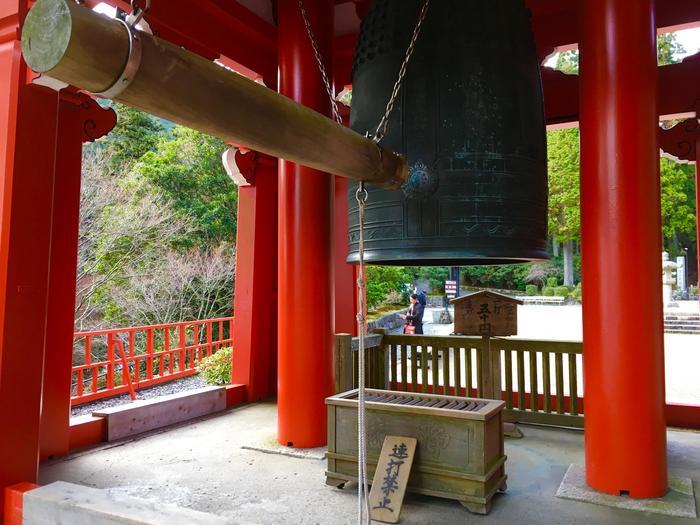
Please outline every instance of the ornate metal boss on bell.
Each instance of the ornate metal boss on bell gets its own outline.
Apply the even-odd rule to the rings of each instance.
[[[507,264],[546,258],[547,212],[546,139],[541,80],[529,15],[522,0],[440,0],[431,2],[381,145],[405,155],[409,165],[409,179],[401,190],[385,190],[368,185],[365,225],[365,260],[372,264],[431,265]],[[350,127],[361,133],[374,133],[383,115],[420,12],[422,0],[375,0],[363,21],[353,65],[353,94]],[[349,188],[349,263],[358,261],[357,183]]]

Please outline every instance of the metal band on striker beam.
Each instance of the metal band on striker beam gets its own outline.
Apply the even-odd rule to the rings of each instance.
[[[121,74],[113,84],[105,90],[99,93],[94,93],[96,96],[108,99],[113,99],[117,97],[130,85],[137,73],[140,67],[142,55],[142,43],[138,32],[134,26],[119,18],[115,19],[126,27],[129,38],[129,51],[127,61]]]

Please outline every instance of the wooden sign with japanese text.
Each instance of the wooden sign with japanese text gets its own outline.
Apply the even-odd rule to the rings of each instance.
[[[384,440],[373,480],[369,498],[370,508],[370,515],[373,520],[389,523],[398,523],[400,512],[408,481],[411,468],[415,454],[417,443],[416,438],[395,436],[386,436]]]
[[[454,306],[454,333],[464,335],[499,336],[517,335],[517,306],[523,302],[508,296],[489,291],[481,291],[470,295],[460,297],[450,301]]]

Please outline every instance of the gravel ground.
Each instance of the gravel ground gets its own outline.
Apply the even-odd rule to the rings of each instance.
[[[202,377],[197,375],[165,383],[152,387],[136,391],[136,396],[137,400],[149,399],[200,388],[207,385]],[[91,414],[94,411],[117,406],[130,403],[131,399],[129,394],[119,396],[100,400],[80,405],[72,408],[71,413],[73,417]]]

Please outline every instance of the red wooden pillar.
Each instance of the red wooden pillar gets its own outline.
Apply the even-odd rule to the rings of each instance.
[[[656,98],[657,88],[656,41],[653,0],[581,0],[579,4],[581,64],[580,68],[581,184],[582,241],[584,301],[583,306],[583,329],[586,403],[585,440],[587,482],[593,489],[612,494],[626,493],[635,498],[662,496],[667,487],[663,328],[661,285],[661,230]]]
[[[239,151],[235,153],[236,168],[244,178],[238,189],[238,223],[236,249],[236,275],[234,303],[232,383],[247,385],[247,400],[253,401],[272,396],[276,390],[276,370],[277,336],[276,329],[277,307],[277,159],[254,152],[244,154]]]
[[[0,7],[0,429],[0,509],[3,502],[5,487],[21,482],[35,482],[38,474],[40,416],[48,283],[53,188],[58,106],[58,94],[48,89],[26,84],[28,71],[21,58],[20,43],[17,39],[19,21],[26,10],[23,2],[3,2]]]
[[[355,266],[346,262],[348,251],[348,180],[340,177],[335,177],[334,188],[334,246],[333,251],[334,255],[335,299],[335,333],[347,333],[356,335],[357,331],[356,311],[357,295]]]
[[[41,418],[41,457],[46,458],[66,454],[69,450],[71,378],[78,243],[82,147],[83,141],[93,141],[109,132],[116,123],[116,115],[112,109],[101,108],[95,101],[86,95],[72,93],[65,90],[60,95],[54,186],[48,298],[44,371]]]
[[[326,443],[326,411],[323,399],[333,392],[332,348],[334,327],[332,254],[331,250],[333,178],[327,174],[289,162],[281,160],[279,172],[279,212],[278,277],[279,296],[278,343],[278,442],[297,447],[316,447]],[[278,0],[278,25],[280,92],[296,101],[326,114],[330,113],[330,105],[296,0]],[[329,65],[332,46],[333,16],[334,1],[328,0],[306,0],[305,4],[324,62]]]

